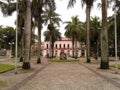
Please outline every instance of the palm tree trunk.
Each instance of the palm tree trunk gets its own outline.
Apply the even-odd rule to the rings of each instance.
[[[52,59],[54,56],[54,43],[52,41],[52,48],[51,46],[52,52]]]
[[[38,20],[38,54],[37,63],[41,63],[41,35],[42,23],[40,23],[41,21],[40,17]]]
[[[118,55],[120,61],[120,40],[118,39]],[[119,34],[118,36],[117,34],[118,38],[119,38],[120,38]]]
[[[21,53],[20,62],[24,61],[23,60],[24,50],[24,34],[22,29],[21,41]]]
[[[51,48],[52,44],[52,36],[50,34],[50,49],[49,47],[50,53],[49,58],[52,58],[52,46]]]
[[[98,47],[98,43],[96,42],[94,42],[94,49],[93,47],[94,55],[94,59],[97,60],[97,55]]]
[[[24,39],[24,30],[21,24],[20,28],[21,26],[21,53],[20,62],[23,62],[24,50],[24,42],[25,44]],[[23,24],[23,23],[22,22],[22,24]]]
[[[77,59],[77,39],[75,37],[75,59]]]
[[[72,56],[74,59],[74,36],[72,39]]]
[[[25,69],[30,69],[30,61],[29,63],[30,59],[30,48],[31,42],[30,44],[31,40],[31,5],[30,0],[26,0],[26,5],[27,5],[26,9],[26,13],[25,24],[25,29],[24,33],[25,39],[25,47],[24,56],[24,60],[22,68]]]
[[[96,61],[98,58],[98,54],[99,46],[99,42],[97,40],[96,45],[96,59],[95,57]]]
[[[86,35],[87,33],[86,46],[86,54],[87,58],[86,56],[87,62],[91,62],[90,59],[90,9],[91,9],[87,4],[86,11],[86,33],[87,31]]]
[[[108,69],[109,67],[108,53],[108,37],[107,24],[107,0],[101,0],[102,4],[102,24],[101,37],[101,61],[100,68],[103,69]]]

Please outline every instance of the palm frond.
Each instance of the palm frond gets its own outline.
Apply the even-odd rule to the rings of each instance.
[[[12,2],[12,0],[6,0],[7,2],[0,1],[0,4],[1,10],[4,16],[12,15],[12,14],[16,9],[16,3]]]
[[[76,2],[76,0],[69,0],[67,8],[73,7]]]

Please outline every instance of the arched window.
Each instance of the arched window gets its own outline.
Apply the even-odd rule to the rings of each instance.
[[[68,43],[68,47],[69,49],[69,45]]]
[[[64,47],[65,49],[65,45],[64,43]]]
[[[47,50],[48,48],[48,43],[47,45]]]
[[[55,47],[57,48],[57,43]]]
[[[59,48],[61,48],[61,44],[59,44]]]

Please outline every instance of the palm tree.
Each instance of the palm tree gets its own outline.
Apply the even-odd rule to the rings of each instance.
[[[86,5],[86,30],[87,34],[86,43],[87,51],[86,49],[87,53],[87,62],[90,62],[90,11],[94,1],[96,0],[82,0],[82,7],[85,3]],[[74,3],[76,3],[76,0],[69,0],[68,7],[74,6]]]
[[[65,36],[72,39],[72,54],[73,54],[73,57],[77,58],[77,39],[79,36],[81,31],[80,30],[81,30],[81,24],[77,16],[74,17],[75,16],[71,17],[72,20],[71,22],[64,22],[68,24],[65,26],[65,29],[66,29]],[[74,52],[74,49],[75,49],[75,52]],[[75,47],[75,48],[74,48]]]
[[[31,35],[31,4],[30,0],[24,1],[26,0],[23,0],[18,4],[23,8],[19,9],[20,13],[19,12],[18,18],[19,22],[18,20],[18,25],[20,25],[18,29],[20,30],[24,25],[24,42],[28,42],[24,44],[25,49],[24,52],[24,59],[22,68],[25,69],[30,69],[30,62],[29,64],[30,56],[30,49]],[[16,9],[16,3],[12,2],[12,0],[5,0],[9,2],[8,3],[4,3],[4,2],[1,4],[2,8],[2,12],[6,15],[11,15]],[[22,19],[20,18],[23,17]],[[21,23],[20,21],[21,19]]]
[[[41,0],[43,1],[39,0],[33,0],[32,2],[32,6],[35,8],[32,8],[33,17],[35,17],[35,21],[38,22],[38,27],[39,31],[38,29],[39,36],[39,40],[38,47],[39,45],[39,50],[40,52],[40,48],[41,44],[40,45],[41,41],[41,33],[42,25],[41,14],[43,11],[42,10],[43,6],[47,5],[47,8],[49,6],[51,8],[55,8],[55,4],[54,0],[43,0],[45,1]],[[23,39],[24,37],[24,33],[23,32],[25,31],[23,31],[25,15],[26,5],[25,3],[27,2],[24,0],[20,1],[22,0],[19,0],[19,8],[18,23],[18,29],[21,30],[21,36],[22,38],[21,39],[22,53],[20,60],[21,62],[23,58],[23,56],[22,58],[24,49],[24,44],[25,44]],[[2,2],[0,2],[0,5],[1,3],[3,13],[6,15],[10,14],[11,16],[12,12],[14,12],[16,9],[16,3],[14,3],[9,2],[9,1],[12,1],[10,0],[8,1],[8,0],[5,1],[7,1],[10,3],[7,4]],[[38,56],[37,62],[39,63],[40,61],[39,57],[40,55],[39,53]]]
[[[48,25],[48,29],[51,33],[53,29],[54,31],[55,24],[57,26],[61,25],[58,23],[62,21],[59,17],[60,15],[55,12],[55,9],[46,9],[43,16],[44,19],[43,19],[46,25],[47,23]],[[52,55],[52,52],[51,54],[52,51],[52,46],[51,48],[52,44],[52,34],[49,39],[50,41],[50,59]]]
[[[101,37],[101,61],[100,68],[103,69],[108,69],[109,67],[108,53],[108,37],[107,24],[107,0],[101,0],[102,4],[102,24]]]
[[[58,29],[55,28],[57,27],[52,27],[52,31],[48,30],[44,32],[45,40],[45,41],[49,41],[50,39],[50,37],[52,37],[51,42],[52,54],[52,58],[54,54],[54,45],[55,41],[59,40],[61,38],[61,34]]]
[[[41,56],[40,58],[41,54],[40,56],[41,46],[41,33],[43,20],[42,19],[42,15],[40,14],[43,14],[43,7],[47,5],[50,7],[48,8],[53,8],[51,9],[55,8],[55,4],[54,0],[33,0],[32,5],[33,8],[32,9],[33,16],[35,19],[36,24],[37,22],[38,32],[38,54],[37,63],[41,63]]]
[[[24,47],[24,23],[25,19],[24,21],[25,17],[25,7],[26,9],[25,1],[24,0],[20,1],[22,0],[17,1],[19,2],[19,7],[18,20],[18,30],[20,34],[21,38],[20,43],[19,43],[21,47],[20,52],[20,61],[23,61]],[[0,0],[0,4],[2,12],[4,15],[5,16],[11,16],[14,11],[15,13],[16,9],[16,2],[12,2],[12,0],[6,0],[7,2],[8,3],[2,2]]]
[[[120,10],[120,0],[111,0],[109,1],[114,2],[113,10],[114,9],[117,7],[119,12]]]
[[[0,7],[2,12],[4,16],[11,16],[14,11],[16,11],[16,3],[12,2],[12,0],[3,0],[5,1],[0,1]]]
[[[24,32],[25,38],[25,45],[24,58],[23,64],[22,68],[25,69],[30,69],[30,61],[29,63],[30,59],[30,53],[31,39],[31,4],[30,0],[26,0],[26,7],[25,20],[25,28]]]
[[[25,45],[24,40],[24,31],[25,17],[25,7],[26,9],[25,1],[24,0],[20,1],[20,0],[18,2],[18,7],[19,11],[18,16],[18,30],[20,34],[21,38],[20,43],[20,52],[21,50],[20,57],[20,62],[24,61],[23,60],[24,54],[24,43]]]
[[[60,22],[63,21],[58,17],[60,16],[57,12],[56,14],[54,7],[53,9],[51,8],[48,9],[47,7],[44,12],[43,18],[45,25],[49,24],[53,24],[57,26],[60,26]]]
[[[90,22],[91,26],[91,29],[90,27],[91,31],[91,35],[90,40],[91,38],[90,43],[91,41],[91,46],[92,50],[91,51],[93,50],[94,58],[97,59],[99,47],[100,39],[100,27],[101,29],[99,18],[97,17],[92,17]]]

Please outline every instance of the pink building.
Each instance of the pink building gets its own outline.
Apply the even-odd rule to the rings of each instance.
[[[61,40],[56,41],[54,44],[54,56],[60,56],[60,52],[63,51],[64,51],[65,54],[66,52],[67,57],[71,57],[72,55],[72,40],[64,37],[62,37]],[[87,56],[86,55],[85,45],[80,46],[82,45],[78,42],[77,43],[77,57],[83,56]],[[41,48],[42,46],[42,54],[44,57],[48,54],[50,54],[50,42],[43,42]]]

